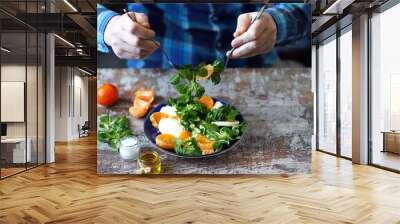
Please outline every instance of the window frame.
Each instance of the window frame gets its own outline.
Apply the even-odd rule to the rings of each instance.
[[[316,43],[316,50],[315,54],[316,58],[316,66],[315,70],[316,78],[316,112],[316,151],[322,152],[331,155],[348,160],[352,160],[353,158],[342,155],[341,150],[341,128],[340,107],[341,99],[340,95],[341,73],[340,59],[341,61],[340,52],[340,37],[346,33],[352,31],[352,23],[350,23],[341,28],[336,30],[337,31],[324,39]],[[319,105],[320,83],[319,65],[318,61],[320,56],[318,50],[321,44],[330,42],[331,41],[336,41],[336,102],[336,152],[334,153],[325,150],[320,148],[319,145]]]

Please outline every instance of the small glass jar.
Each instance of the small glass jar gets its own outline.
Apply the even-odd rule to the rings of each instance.
[[[139,145],[138,140],[136,137],[130,136],[131,137],[126,137],[122,139],[121,138],[119,150],[121,158],[125,160],[135,160],[138,158],[139,152]]]
[[[142,149],[140,152],[138,160],[138,166],[140,169],[141,173],[148,174],[160,174],[161,172],[161,161],[158,153],[153,150],[149,149]]]

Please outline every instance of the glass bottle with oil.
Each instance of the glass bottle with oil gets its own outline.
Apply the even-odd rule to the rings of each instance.
[[[139,155],[138,161],[138,165],[141,170],[144,171],[141,173],[148,174],[160,174],[162,169],[160,157],[158,153],[153,150],[149,149],[142,149]]]

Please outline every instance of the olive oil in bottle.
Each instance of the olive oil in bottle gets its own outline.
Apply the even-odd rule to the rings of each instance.
[[[161,161],[158,153],[152,150],[148,149],[145,149],[141,151],[138,159],[138,166],[141,167],[139,168],[145,172],[142,173],[149,174],[160,174],[161,172]]]

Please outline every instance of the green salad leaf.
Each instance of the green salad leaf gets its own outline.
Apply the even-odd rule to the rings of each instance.
[[[122,116],[118,117],[114,117],[107,115],[103,115],[100,117],[100,121],[98,133],[98,140],[103,143],[107,143],[113,150],[117,150],[118,149],[120,144],[120,140],[125,137],[132,136],[132,132],[129,126],[129,121],[127,117]]]
[[[197,81],[197,77],[207,77],[208,71],[204,68],[205,64],[203,63],[194,67],[191,65],[185,65],[180,69],[171,77],[170,82],[175,88],[180,95],[180,96],[172,102],[175,104],[183,104],[191,102],[194,100],[198,99],[204,95],[205,91],[204,87],[200,85]],[[224,68],[223,62],[219,60],[215,60],[212,64],[213,68],[213,73],[210,78],[212,82],[216,85],[221,81],[220,75]]]
[[[221,107],[220,108],[211,110],[207,115],[206,117],[206,121],[210,122],[215,121],[235,121],[237,116],[239,115],[239,111],[236,110],[233,106],[229,105],[225,105]]]
[[[203,135],[214,142],[213,147],[215,152],[220,151],[224,145],[229,145],[232,141],[240,138],[246,126],[244,121],[232,127],[222,127],[212,123],[218,121],[236,121],[240,111],[230,105],[224,105],[219,108],[215,108],[210,110],[197,101],[204,95],[205,91],[204,87],[197,81],[197,77],[208,77],[208,72],[203,63],[194,67],[191,65],[185,65],[180,69],[171,77],[170,82],[175,88],[180,95],[176,98],[169,98],[168,105],[175,107],[179,116],[181,117],[181,123],[185,130],[192,132],[192,137],[185,141],[177,139],[175,150],[176,154],[198,156],[202,154],[195,137],[199,134]],[[213,67],[213,73],[208,79],[215,85],[219,84],[221,80],[220,75],[224,69],[224,61],[216,60],[211,64]]]
[[[175,150],[177,154],[186,155],[198,156],[202,155],[201,151],[197,145],[195,138],[191,137],[189,140],[183,141],[177,138]]]
[[[224,62],[219,60],[215,60],[212,65],[213,65],[214,69],[214,73],[213,74],[211,77],[211,81],[216,85],[220,83],[221,79],[220,75],[224,69]]]

